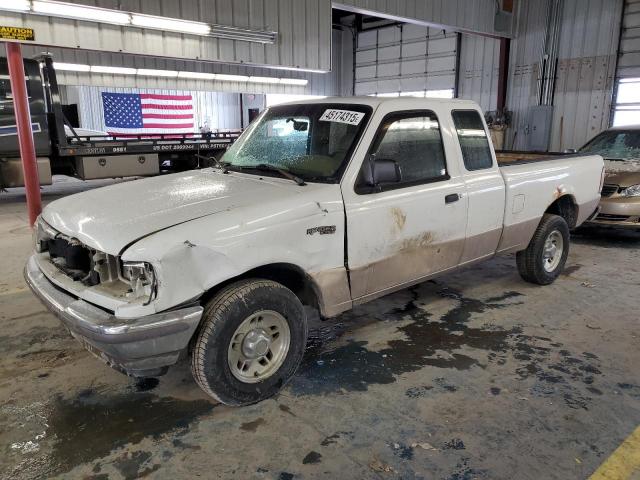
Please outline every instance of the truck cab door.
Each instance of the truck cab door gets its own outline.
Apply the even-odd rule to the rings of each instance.
[[[467,200],[464,182],[459,173],[458,160],[452,147],[450,127],[444,129],[439,118],[449,116],[449,110],[444,108],[439,112],[432,110],[398,110],[398,104],[380,104],[372,121],[373,133],[367,132],[346,174],[342,185],[347,227],[347,255],[353,301],[365,301],[427,278],[457,265],[463,252],[467,215]],[[371,177],[371,173],[379,163],[387,172],[387,178],[378,183]],[[389,165],[396,165],[400,178],[389,180]],[[407,99],[407,108],[411,108],[411,101]]]
[[[495,254],[502,234],[505,204],[505,184],[495,158],[495,154],[481,113],[473,109],[459,109],[451,112],[459,154],[463,161],[462,167],[468,200],[468,215],[466,239],[461,264],[468,263],[487,258]]]

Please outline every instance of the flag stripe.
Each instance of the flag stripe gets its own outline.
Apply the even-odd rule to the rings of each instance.
[[[168,135],[178,133],[194,133],[193,128],[185,128],[173,129],[169,130],[164,126],[161,128],[151,128],[137,129],[117,128],[113,128],[109,127],[108,132],[110,135],[119,134],[129,134],[137,136],[137,135],[158,134],[163,134]]]
[[[173,119],[169,118],[155,119],[143,117],[143,121],[142,122],[144,126],[148,123],[167,124],[174,124],[179,123],[186,124],[190,124],[194,123],[194,118],[180,119]]]
[[[192,105],[166,105],[155,103],[151,104],[142,104],[142,110],[151,109],[156,109],[163,110],[161,109],[170,110],[192,110]]]
[[[143,115],[143,119],[174,119],[172,120],[179,119],[193,119],[193,114],[169,114],[147,113],[145,112]]]
[[[190,110],[180,110],[174,111],[166,109],[145,109],[142,113],[143,117],[149,114],[158,114],[162,115],[179,114],[189,115],[193,116],[193,110],[189,111]]]
[[[165,105],[169,106],[180,105],[187,105],[191,106],[193,101],[175,101],[169,100],[151,99],[146,100],[141,100],[141,106],[144,107],[147,105],[153,105],[151,104],[160,105]]]
[[[174,95],[152,94],[139,94],[142,100],[148,99],[159,100],[167,100],[174,101],[185,100],[192,101],[192,95]]]
[[[179,128],[193,128],[193,123],[146,123],[145,121],[144,127],[145,131],[150,128],[172,128],[170,129]]]

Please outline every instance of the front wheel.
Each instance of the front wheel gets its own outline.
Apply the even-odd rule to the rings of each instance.
[[[525,281],[541,285],[551,284],[560,274],[564,268],[569,251],[569,228],[565,220],[559,216],[545,213],[526,250],[518,252],[516,256],[517,264],[520,275]]]
[[[255,403],[275,395],[293,376],[303,357],[307,336],[307,324],[304,308],[293,292],[277,282],[259,279],[249,279],[232,284],[224,288],[206,304],[203,315],[203,325],[196,338],[191,358],[192,372],[196,381],[205,392],[224,404],[237,406]]]

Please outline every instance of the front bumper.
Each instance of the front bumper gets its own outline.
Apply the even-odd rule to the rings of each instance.
[[[626,228],[640,230],[640,198],[636,197],[625,197],[617,195],[615,196],[602,198],[600,205],[600,213],[594,218],[587,223],[594,225]]]
[[[25,280],[36,295],[62,322],[76,339],[80,341],[88,350],[114,368],[131,376],[150,376],[160,374],[169,366],[177,362],[181,354],[186,348],[200,321],[204,309],[200,306],[193,306],[146,316],[135,319],[118,319],[112,314],[83,300],[75,298],[52,284],[38,267],[35,259],[32,255],[25,267]]]

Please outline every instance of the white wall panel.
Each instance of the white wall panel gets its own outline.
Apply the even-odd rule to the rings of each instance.
[[[554,111],[550,150],[560,151],[570,148],[579,148],[591,138],[609,126],[610,115],[622,10],[622,0],[565,0],[561,29],[559,58],[554,97]]]
[[[115,8],[136,12],[263,30],[278,31],[277,44],[267,45],[129,27],[123,27],[57,18],[6,12],[0,12],[0,24],[35,28],[36,41],[42,45],[173,58],[295,68],[327,71],[331,70],[331,0],[122,0],[118,2],[111,0],[66,0],[76,3]]]
[[[459,97],[476,101],[485,112],[496,110],[497,106],[497,99],[499,64],[500,41],[496,39],[474,35],[463,34],[461,40],[460,72],[459,79]]]

